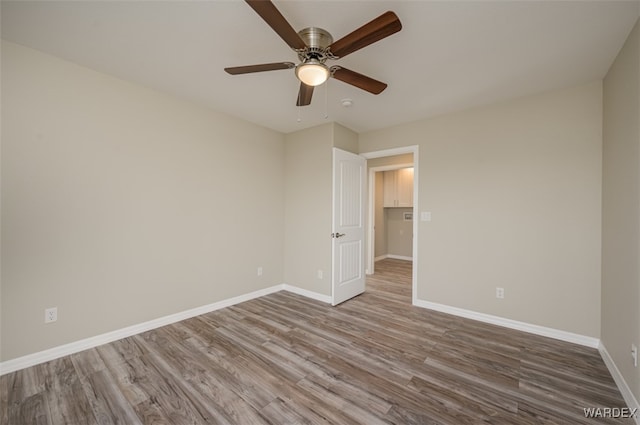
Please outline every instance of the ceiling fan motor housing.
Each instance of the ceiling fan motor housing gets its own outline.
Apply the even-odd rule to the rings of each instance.
[[[298,32],[298,34],[308,47],[302,51],[298,53],[300,60],[303,61],[310,59],[316,59],[323,63],[327,58],[327,49],[333,42],[333,38],[329,32],[319,27],[307,27]]]

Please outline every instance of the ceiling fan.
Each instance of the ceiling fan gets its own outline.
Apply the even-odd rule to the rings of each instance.
[[[400,20],[394,12],[388,11],[338,40],[334,42],[330,33],[322,28],[310,27],[296,32],[270,0],[245,0],[252,9],[297,53],[300,63],[296,64],[292,62],[280,62],[224,68],[226,72],[232,75],[287,69],[295,69],[295,73],[300,82],[300,86],[296,106],[305,106],[311,103],[314,87],[323,83],[330,77],[344,82],[376,95],[380,93],[386,88],[387,84],[337,65],[329,67],[324,63],[328,60],[336,60],[387,37],[401,30],[402,26]]]

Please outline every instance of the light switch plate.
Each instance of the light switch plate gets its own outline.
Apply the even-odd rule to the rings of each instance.
[[[431,222],[431,212],[421,212],[420,217],[421,221]]]

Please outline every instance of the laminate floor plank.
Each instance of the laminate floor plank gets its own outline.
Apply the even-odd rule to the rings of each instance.
[[[585,418],[584,408],[622,408],[626,405],[597,350],[447,314],[412,306],[411,261],[386,259],[376,263],[376,273],[368,277],[366,292],[335,307],[288,292],[279,292],[169,325],[0,377],[0,424],[16,425],[49,424],[216,424],[267,425],[304,424],[537,425],[544,424],[565,425],[634,424],[630,418]]]
[[[80,379],[76,379],[70,384],[59,390],[51,390],[43,393],[47,398],[51,420],[52,424],[85,425],[98,424],[93,414],[91,405],[88,400],[84,391],[83,384]],[[68,400],[73,400],[73,403],[69,403]]]
[[[205,353],[208,360],[206,364],[209,373],[216,377],[227,389],[231,390],[254,408],[254,409],[259,410],[263,408],[278,397],[278,392],[271,389],[269,385],[265,385],[260,375],[252,374],[238,362],[233,358],[218,355],[215,351],[209,350],[201,345],[198,340],[190,339],[185,341],[185,345],[187,349]]]
[[[109,370],[115,378],[119,387],[138,415],[144,423],[148,423],[153,418],[167,418],[173,423],[198,423],[203,419],[191,402],[183,394],[180,388],[170,375],[165,375],[155,367],[150,354],[132,359],[127,362],[110,365]]]
[[[369,391],[367,387],[356,385],[348,379],[342,379],[333,374],[323,373],[316,373],[308,376],[305,379],[316,384],[337,395],[349,406],[355,406],[377,415],[379,417],[384,417],[388,412],[392,405],[374,393]]]
[[[113,376],[107,370],[100,370],[81,379],[84,392],[94,416],[98,424],[129,424],[133,425],[142,424],[141,420],[136,414],[132,406],[126,399],[124,395],[120,390]],[[76,403],[75,399],[68,402]]]
[[[476,377],[453,374],[443,368],[430,366],[426,363],[415,369],[415,375],[410,385],[416,386],[416,383],[421,383],[422,387],[426,383],[439,386],[453,392],[482,406],[481,409],[489,411],[499,411],[513,414],[517,414],[518,410],[518,404],[517,400],[506,397],[504,393],[489,386],[483,385],[479,385]],[[426,393],[421,387],[417,387],[421,392]]]
[[[170,339],[167,335],[157,335],[162,333],[161,328],[135,337],[140,338],[149,343],[150,357],[162,375],[170,379],[174,390],[180,398],[189,401],[200,419],[198,423],[229,424],[242,423],[266,423],[256,419],[256,412],[229,389],[214,375],[193,356],[177,344],[172,344],[168,349],[166,344],[171,344]]]
[[[317,383],[312,380],[305,378],[297,383],[297,386],[313,397],[317,402],[311,405],[313,409],[322,414],[331,424],[351,424],[355,425],[365,423],[369,425],[383,425],[388,423],[374,413],[348,401],[340,394],[336,393],[330,389]]]
[[[304,412],[300,412],[296,407],[291,405],[292,403],[288,403],[283,400],[278,398],[265,407],[261,412],[264,416],[268,418],[271,424],[284,424],[309,425],[319,423],[329,424],[328,422],[322,418],[318,418],[314,422],[312,418],[305,417]]]
[[[0,424],[5,424],[9,423],[9,390],[8,388],[9,384],[8,379],[0,379]]]
[[[95,347],[78,353],[73,354],[69,356],[71,361],[73,364],[76,374],[81,378],[100,370],[106,369],[106,365],[99,352]]]
[[[18,404],[9,407],[9,412],[8,416],[9,424],[25,424],[48,425],[53,424],[47,397],[45,393],[37,393],[37,394],[29,396]]]

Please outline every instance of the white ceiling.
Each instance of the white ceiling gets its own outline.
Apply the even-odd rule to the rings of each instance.
[[[115,76],[182,97],[241,118],[286,133],[334,120],[359,133],[523,95],[589,82],[603,77],[639,16],[639,1],[275,1],[276,6],[296,30],[311,26],[323,27],[338,39],[386,11],[394,10],[403,24],[402,31],[337,61],[340,65],[388,83],[389,87],[377,97],[336,80],[330,80],[327,92],[323,86],[316,88],[311,106],[300,108],[294,107],[299,84],[292,69],[231,77],[223,71],[223,67],[296,60],[296,55],[244,1],[47,1],[1,1],[1,37]],[[354,106],[346,109],[339,104],[342,98],[353,98]]]

